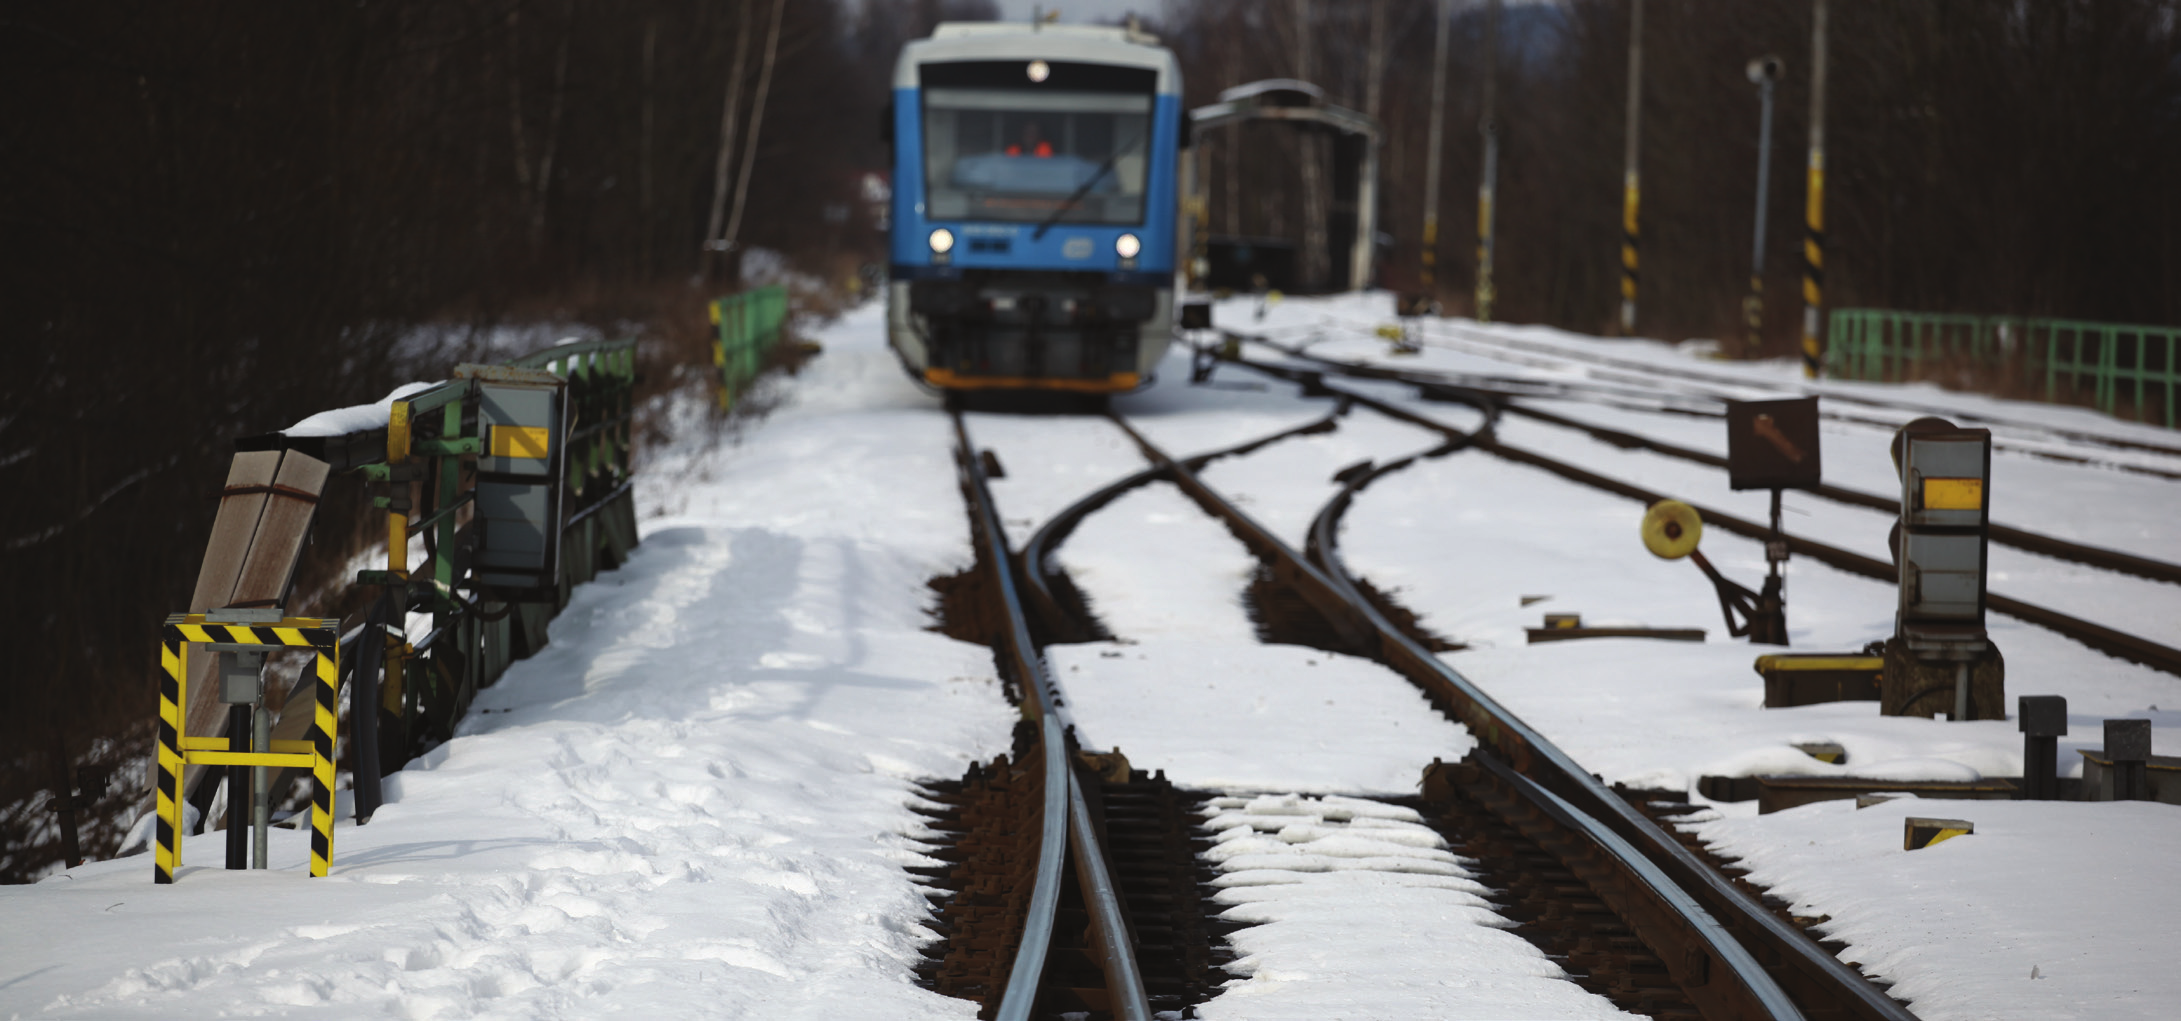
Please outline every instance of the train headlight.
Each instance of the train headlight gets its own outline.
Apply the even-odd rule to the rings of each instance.
[[[928,239],[929,247],[934,253],[945,254],[951,251],[955,243],[955,238],[952,232],[945,228],[939,228],[932,231]]]
[[[1118,236],[1115,241],[1115,252],[1122,259],[1132,259],[1139,255],[1141,250],[1141,242],[1139,238],[1132,234],[1125,233]]]

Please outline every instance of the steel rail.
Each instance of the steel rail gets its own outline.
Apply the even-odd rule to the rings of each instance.
[[[1023,582],[1031,600],[1050,633],[1067,633],[1073,619],[1063,607],[1051,584],[1053,580],[1048,559],[1050,552],[1058,547],[1088,515],[1106,506],[1125,493],[1169,476],[1167,470],[1155,465],[1112,482],[1054,515],[1031,536],[1022,549]],[[1337,427],[1337,420],[1348,412],[1351,402],[1341,401],[1324,416],[1301,426],[1186,458],[1181,462],[1194,471],[1218,459],[1246,454],[1286,439],[1329,431]]]
[[[1990,538],[1997,543],[2030,552],[2159,581],[2181,583],[2181,565],[2114,550],[2069,541],[1994,522],[1989,527]],[[1625,449],[1636,448],[1721,469],[1728,467],[1725,457],[1574,419],[1511,400],[1498,402],[1509,413],[1583,432],[1603,442]],[[1267,343],[1279,351],[1338,369],[1347,375],[1414,386],[1429,397],[1451,385],[1453,394],[1487,394],[1499,397],[1524,396],[1513,392],[1479,387],[1465,381],[1448,384],[1407,371],[1323,358],[1296,351],[1275,343]],[[1808,489],[1812,494],[1844,504],[1899,515],[1899,500],[1823,483]],[[1236,362],[1264,373],[1272,367],[1238,358]]]
[[[2181,677],[2181,650],[2065,613],[2000,594],[1987,592],[1986,602],[1988,609],[2043,627],[2109,655]],[[1499,441],[1481,432],[1471,441],[1476,448],[1507,460],[1537,467],[1579,483],[1650,505],[1668,496]],[[1898,584],[1897,568],[1893,564],[1801,536],[1785,534],[1789,549],[1836,568],[1889,584]],[[1324,393],[1344,397],[1380,413],[1453,437],[1470,434],[1426,416],[1365,395],[1329,386],[1315,378],[1303,382]],[[1691,504],[1707,527],[1714,527],[1763,542],[1773,537],[1770,527],[1698,504]],[[1313,377],[1317,374],[1246,361],[1236,363],[1279,378]]]
[[[1909,1012],[1809,938],[1740,891],[1649,818],[1616,795],[1547,740],[1386,619],[1375,607],[1360,603],[1386,640],[1382,656],[1438,699],[1455,707],[1457,716],[1520,773],[1532,776],[1575,805],[1587,806],[1586,816],[1599,818],[1695,898],[1777,959],[1788,962],[1804,1002],[1817,995],[1859,1017],[1910,1018]],[[1310,525],[1309,553],[1344,592],[1360,599],[1356,584],[1338,555],[1338,522],[1355,495],[1381,476],[1413,464],[1413,456],[1352,475]],[[1487,430],[1468,433],[1359,395],[1347,394],[1359,404],[1441,432],[1452,442],[1484,448],[1493,441]]]
[[[1053,936],[1066,848],[1075,847],[1080,888],[1091,917],[1094,941],[1117,1016],[1127,1021],[1150,1021],[1149,1007],[1121,906],[1105,868],[1105,855],[1085,812],[1074,811],[1082,800],[1068,759],[1067,738],[1060,721],[1058,688],[1032,640],[1015,580],[1010,550],[987,479],[959,410],[953,414],[958,472],[971,506],[974,536],[993,575],[1008,622],[997,651],[1024,691],[1023,710],[1040,724],[1043,745],[1044,795],[1039,859],[1029,912],[997,1015],[1003,1021],[1026,1021],[1034,1007]]]
[[[1310,354],[1303,345],[1288,344],[1265,337],[1229,333],[1234,337],[1262,344],[1288,356],[1328,367],[1340,375],[1413,385],[1428,396],[1439,387],[1450,386],[1509,398],[1530,396],[1575,399],[1624,410],[1723,418],[1723,412],[1664,405],[1649,407],[1634,406],[1619,400],[1640,392],[1652,399],[1700,397],[1715,403],[1727,399],[1716,393],[1699,389],[1684,392],[1624,391],[1620,388],[1555,381],[1526,381],[1511,377],[1452,375],[1386,367]],[[1994,449],[2038,459],[2098,467],[2170,480],[2181,480],[2181,471],[2038,449],[1995,441]],[[1880,429],[1897,429],[1900,423],[1829,410],[1821,412],[1822,418]],[[2035,431],[2041,426],[1996,421],[1991,423]],[[2084,441],[2110,446],[2089,433],[2081,435]],[[1656,386],[1649,380],[1638,378],[1632,383]],[[1840,394],[1819,395],[1854,402]],[[1911,406],[1894,410],[1915,411]],[[1971,416],[1956,414],[1967,421]]]
[[[2034,553],[2077,562],[2158,581],[2181,583],[2181,565],[2113,550],[2068,541],[1993,522],[1988,529],[1993,542]],[[1640,448],[1674,458],[1723,469],[1728,465],[1725,457],[1587,423],[1510,401],[1505,408],[1508,412],[1584,433],[1621,449]],[[1898,516],[1901,507],[1897,499],[1823,483],[1807,489],[1813,494],[1843,504],[1872,509]]]
[[[2041,433],[2088,444],[2181,457],[2181,448],[2014,420],[1955,409],[1947,409],[1836,392],[1799,385],[1785,385],[1758,380],[1739,380],[1732,377],[1675,370],[1676,377],[1714,385],[1796,394],[1800,396],[1815,395],[1867,407],[1925,415],[1936,415]],[[1668,369],[1642,362],[1576,352],[1495,335],[1450,323],[1448,328],[1468,336],[1472,341],[1650,376],[1667,375]]]
[[[1378,650],[1380,659],[1415,682],[1519,773],[1543,773],[1580,829],[1630,872],[1673,876],[1670,884],[1698,895],[1668,901],[1675,910],[1695,908],[1695,914],[1680,914],[1678,928],[1700,935],[1705,947],[1683,955],[1661,955],[1672,978],[1712,1017],[1798,1019],[1804,1015],[1772,976],[1737,944],[1715,945],[1707,940],[1722,931],[1710,912],[1723,903],[1738,909],[1735,919],[1774,936],[1770,943],[1781,958],[1804,970],[1831,967],[1830,983],[1864,991],[1869,999],[1860,1014],[1887,1019],[1913,1017],[1796,930],[1753,902],[1696,859],[1693,854],[1521,720],[1390,623],[1373,605],[1354,597],[1354,584],[1342,588],[1319,566],[1308,561],[1117,416],[1111,419],[1208,512],[1218,517],[1349,642]],[[1806,961],[1795,941],[1822,961]],[[1708,902],[1711,910],[1696,907],[1699,899]],[[1353,478],[1343,492],[1353,493]],[[1641,848],[1633,858],[1619,857]]]

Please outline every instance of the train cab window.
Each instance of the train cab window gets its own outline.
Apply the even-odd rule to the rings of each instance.
[[[1059,222],[1134,225],[1143,221],[1153,99],[1148,93],[939,87],[924,89],[927,202],[930,218],[1039,222],[1059,213]]]

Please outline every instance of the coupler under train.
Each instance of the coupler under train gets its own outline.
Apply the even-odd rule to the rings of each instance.
[[[1146,384],[1165,345],[1145,338],[1164,339],[1171,314],[1171,291],[1143,284],[1115,282],[1102,273],[969,273],[958,279],[907,282],[907,321],[889,324],[910,338],[896,337],[906,368],[921,382],[940,390],[1039,389],[1099,393],[1128,392]]]

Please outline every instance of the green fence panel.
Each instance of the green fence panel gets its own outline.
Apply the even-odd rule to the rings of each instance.
[[[2181,328],[2054,319],[1926,313],[1848,307],[1831,312],[1825,361],[1827,374],[1840,379],[1895,382],[1921,378],[1940,364],[1965,362],[2003,376],[2012,375],[2029,389],[2041,386],[2044,400],[2054,402],[2079,394],[2103,412],[2117,415],[2125,398],[2139,419],[2175,428],[2181,420]]]
[[[714,361],[721,375],[720,406],[727,408],[758,375],[766,354],[779,338],[788,313],[789,303],[786,287],[776,285],[753,290],[715,300],[710,304],[710,315],[718,333],[714,348]]]

